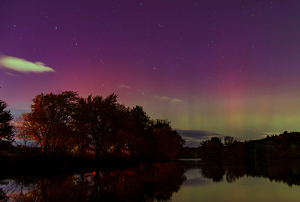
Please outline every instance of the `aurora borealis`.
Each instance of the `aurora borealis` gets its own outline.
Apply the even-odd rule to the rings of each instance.
[[[114,0],[88,1],[35,0],[21,1],[0,1],[0,59],[9,58],[27,65],[17,69],[0,62],[0,98],[9,104],[9,108],[15,117],[30,109],[31,100],[39,93],[55,93],[68,90],[76,91],[84,97],[90,94],[106,96],[113,92],[119,95],[118,102],[130,107],[140,104],[152,119],[160,118],[170,120],[173,128],[178,129],[187,141],[188,146],[197,146],[201,139],[208,139],[212,135],[229,135],[241,140],[262,138],[267,135],[278,134],[284,131],[300,131],[300,87],[299,83],[300,69],[300,2],[296,0],[232,0],[186,1],[180,0],[118,1]],[[29,66],[33,68],[50,68],[54,71],[39,71],[27,70]]]

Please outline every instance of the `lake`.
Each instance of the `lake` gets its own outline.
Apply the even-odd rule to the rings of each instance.
[[[0,176],[0,201],[177,201],[192,201],[232,201],[270,201],[274,202],[281,201],[300,201],[300,161],[296,160],[250,161],[252,162],[238,161],[205,161],[198,159],[186,159],[174,162],[162,163],[144,163],[120,169],[98,169],[73,173],[43,173],[27,175],[15,173],[10,175],[6,175]]]

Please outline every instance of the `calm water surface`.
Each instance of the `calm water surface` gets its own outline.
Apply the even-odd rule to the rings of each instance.
[[[228,162],[212,161],[204,161],[197,159],[195,160],[181,160],[177,162],[145,164],[138,165],[121,169],[98,169],[91,172],[80,172],[72,174],[65,174],[26,176],[19,176],[15,174],[6,179],[0,175],[0,201],[163,201],[240,201],[270,201],[274,202],[279,201],[300,201],[300,161],[267,161],[262,162],[256,161],[251,162],[237,161]]]

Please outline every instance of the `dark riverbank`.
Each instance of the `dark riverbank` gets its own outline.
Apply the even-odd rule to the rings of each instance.
[[[112,170],[125,168],[135,166],[139,164],[156,163],[161,163],[166,161],[160,161],[135,159],[113,158],[104,157],[96,159],[92,158],[66,157],[54,157],[38,155],[32,156],[25,156],[17,155],[5,156],[1,155],[0,158],[1,165],[0,170],[1,174],[1,178],[8,178],[11,174],[15,173],[29,175],[35,174],[54,173],[62,173],[87,172],[95,169],[108,170]]]

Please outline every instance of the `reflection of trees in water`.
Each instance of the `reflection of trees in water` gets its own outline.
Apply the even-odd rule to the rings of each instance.
[[[19,189],[20,185],[16,183],[10,185],[10,187],[4,190],[5,193],[16,201],[138,201],[169,200],[174,192],[178,191],[184,180],[186,180],[183,168],[179,167],[173,161],[173,163],[140,165],[133,168],[129,168],[118,170],[98,170],[97,172],[89,173],[83,173],[75,175],[68,175],[40,177],[33,189],[25,186],[25,192]]]
[[[227,170],[226,171],[226,181],[230,183],[236,182],[236,177],[234,173]]]
[[[300,162],[287,161],[263,162],[255,161],[249,162],[239,161],[227,162],[187,161],[181,161],[179,162],[159,163],[138,165],[134,167],[110,170],[106,169],[102,169],[92,173],[81,173],[74,175],[59,175],[25,178],[12,178],[15,180],[2,180],[2,184],[7,183],[2,190],[0,188],[0,202],[5,201],[8,197],[15,201],[113,201],[142,201],[167,200],[171,199],[173,193],[178,191],[184,180],[186,180],[184,173],[190,169],[199,169],[202,176],[215,182],[219,182],[223,180],[229,183],[233,183],[243,176],[261,177],[268,178],[273,181],[286,183],[291,186],[300,184]]]
[[[211,161],[203,163],[200,167],[201,167],[201,172],[200,170],[201,176],[206,178],[211,179],[215,182],[219,182],[223,181],[224,174],[227,182],[230,183],[234,182],[239,178],[243,176],[244,176],[245,171],[244,164],[240,162],[235,161],[233,164],[233,162],[229,162]]]
[[[219,166],[218,167],[202,168],[201,173],[202,177],[209,178],[207,179],[211,179],[215,182],[218,182],[223,181],[223,176],[225,173],[225,169],[222,168],[224,167]]]
[[[269,161],[259,161],[245,162],[241,161],[237,162],[235,161],[229,162],[231,161],[221,162],[211,162],[213,161],[203,163],[199,166],[201,175],[206,178],[211,179],[215,182],[219,182],[223,180],[224,175],[225,175],[227,183],[235,182],[239,178],[243,177],[244,175],[254,177],[258,177],[269,178],[270,181],[281,182],[286,183],[290,186],[295,185],[300,185],[300,162],[291,160],[276,160],[272,161],[268,160]]]
[[[177,192],[185,179],[183,176],[184,171],[174,163],[158,164],[154,164],[144,165],[138,166],[133,169],[118,170],[112,171],[104,171],[96,172],[93,177],[94,178],[95,186],[93,186],[91,194],[89,197],[90,201],[99,200],[106,201],[151,201],[155,199],[158,200],[167,200],[171,198],[173,192]]]
[[[299,160],[269,160],[267,161],[254,161],[252,167],[251,165],[251,169],[248,169],[247,175],[253,176],[257,177],[257,176],[261,177],[268,178],[271,180],[269,181],[282,182],[286,183],[290,186],[295,185],[300,185],[300,164]]]

